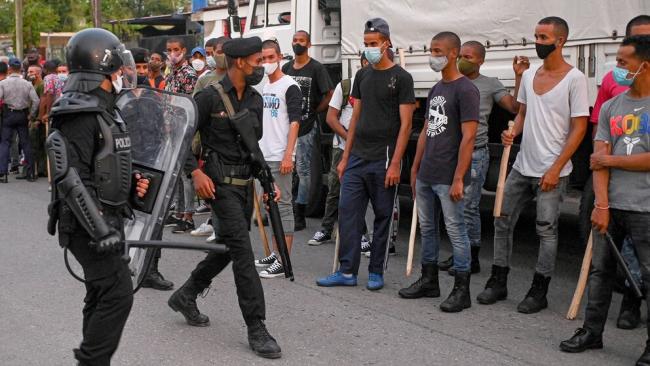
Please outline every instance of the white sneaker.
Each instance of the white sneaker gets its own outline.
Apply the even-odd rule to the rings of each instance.
[[[203,223],[196,229],[191,231],[190,234],[193,236],[209,236],[214,233],[213,227],[212,226],[205,223]]]
[[[216,234],[214,231],[206,240],[206,242],[211,243],[216,243]]]
[[[285,275],[284,274],[284,269],[282,264],[277,260],[271,265],[271,266],[264,270],[259,273],[259,276],[263,278],[273,278],[281,276]]]
[[[255,260],[255,266],[258,267],[267,267],[271,265],[277,261],[277,257],[274,252],[269,255],[269,256],[259,260]]]

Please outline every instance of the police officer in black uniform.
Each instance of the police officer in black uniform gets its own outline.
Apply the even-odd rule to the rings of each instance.
[[[126,127],[114,106],[116,95],[124,87],[132,87],[135,77],[133,59],[115,35],[103,29],[91,28],[79,32],[72,37],[66,47],[66,55],[70,72],[63,94],[54,104],[51,112],[52,128],[46,143],[53,180],[53,200],[48,208],[50,215],[48,230],[53,236],[58,223],[59,243],[73,254],[83,268],[85,278],[86,294],[83,312],[83,340],[74,353],[80,365],[110,365],[110,360],[117,347],[133,302],[132,280],[126,263],[121,260],[124,216],[128,215],[127,200],[132,195],[145,196],[149,183],[139,175],[133,176],[131,169],[130,142]]]
[[[186,319],[187,323],[193,326],[209,326],[209,318],[199,312],[196,303],[197,295],[210,286],[212,280],[232,261],[240,308],[247,326],[249,343],[256,355],[267,358],[281,358],[281,349],[265,327],[265,305],[263,289],[254,265],[254,257],[248,232],[252,208],[252,183],[254,167],[244,144],[242,135],[237,132],[233,123],[249,123],[254,126],[255,144],[262,137],[263,100],[259,93],[251,87],[261,81],[264,74],[261,65],[261,40],[257,37],[228,40],[222,47],[229,65],[227,74],[219,83],[232,103],[236,112],[247,114],[248,119],[236,122],[230,119],[222,99],[213,85],[195,95],[199,117],[198,128],[201,138],[203,156],[206,161],[206,174],[198,168],[192,153],[186,170],[191,171],[195,187],[199,196],[211,200],[212,209],[220,223],[220,234],[230,251],[225,254],[210,253],[198,264],[187,281],[170,297],[168,304],[175,311],[180,311]]]

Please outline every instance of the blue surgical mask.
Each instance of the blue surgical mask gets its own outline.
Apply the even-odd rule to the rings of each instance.
[[[382,57],[383,53],[381,50],[381,46],[379,47],[365,47],[364,52],[364,54],[366,58],[370,64],[374,65],[380,62]]]
[[[641,67],[635,72],[631,78],[628,78],[629,70],[616,66],[613,70],[613,77],[616,83],[622,86],[628,86],[628,87],[632,85],[637,75],[639,74]]]

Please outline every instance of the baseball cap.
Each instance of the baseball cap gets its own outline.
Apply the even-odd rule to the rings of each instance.
[[[10,58],[9,63],[8,62],[9,67],[18,68],[16,67],[21,67],[21,63],[19,59],[15,58]]]
[[[196,47],[192,49],[190,55],[194,56],[193,55],[198,52],[199,53],[204,57],[206,57],[206,52],[204,48],[200,47]]]
[[[372,18],[365,23],[365,28],[364,33],[372,33],[377,32],[383,35],[387,38],[390,38],[390,32],[388,23],[384,19],[380,18]]]

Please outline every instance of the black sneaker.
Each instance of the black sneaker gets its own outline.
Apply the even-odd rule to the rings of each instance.
[[[195,229],[195,226],[193,220],[180,220],[180,222],[176,225],[172,231],[172,233],[183,233],[191,231]]]
[[[201,205],[199,205],[195,211],[196,214],[204,214],[212,212],[210,206],[206,203],[201,203]]]
[[[361,241],[361,252],[364,253],[369,253],[371,247],[370,242],[366,235],[363,235]]]
[[[175,216],[176,215],[170,214],[167,218],[164,223],[164,227],[172,227],[176,226],[183,221],[182,220],[182,219]]]
[[[332,240],[331,233],[325,230],[320,230],[322,231],[317,231],[312,238],[308,241],[308,245],[315,246],[317,246],[328,242]]]
[[[260,272],[259,275],[262,278],[272,278],[279,277],[284,275],[284,269],[282,264],[277,260],[273,263],[273,264],[266,269]]]
[[[267,267],[271,265],[277,261],[277,257],[275,253],[271,253],[268,257],[263,258],[254,262],[256,267]]]

